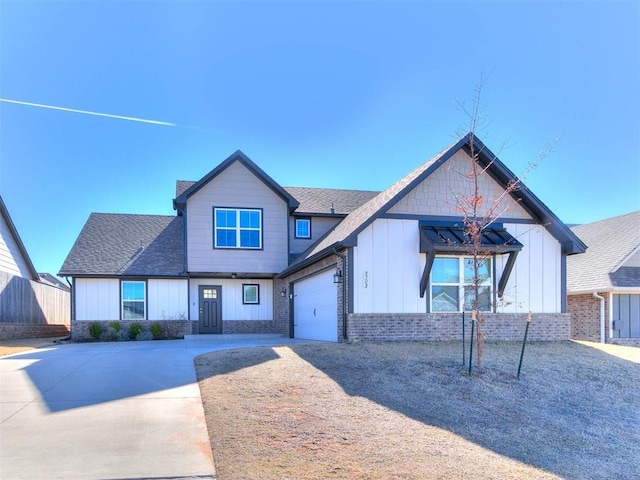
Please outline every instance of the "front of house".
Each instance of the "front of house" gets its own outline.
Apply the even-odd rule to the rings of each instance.
[[[281,186],[242,153],[236,152],[197,182],[177,181],[174,216],[91,214],[59,273],[73,279],[72,332],[76,338],[86,337],[90,322],[148,323],[158,321],[178,335],[217,333],[279,333],[293,337],[333,341],[403,340],[414,339],[443,340],[460,338],[462,312],[469,307],[468,247],[453,193],[469,190],[470,141],[486,169],[479,181],[484,199],[499,197],[514,176],[478,139],[469,134],[382,192],[324,189]],[[501,216],[484,231],[482,242],[484,260],[480,302],[487,318],[486,329],[489,339],[520,339],[529,310],[534,314],[531,339],[568,339],[571,324],[566,309],[566,257],[584,251],[585,245],[523,185],[505,198]]]

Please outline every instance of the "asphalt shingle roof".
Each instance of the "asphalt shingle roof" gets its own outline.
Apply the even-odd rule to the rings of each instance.
[[[640,247],[640,211],[630,213],[587,224],[575,226],[570,229],[589,246],[585,254],[567,257],[567,288],[569,293],[585,291],[599,291],[610,290],[616,287],[640,287],[640,267],[626,267],[620,264]],[[615,272],[611,273],[616,267],[621,267]]]
[[[184,276],[184,260],[183,217],[176,216],[92,213],[84,226],[65,261],[58,275],[65,276],[93,275],[160,276]]]

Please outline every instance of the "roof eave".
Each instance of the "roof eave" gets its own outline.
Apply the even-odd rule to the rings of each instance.
[[[37,282],[41,282],[38,274],[19,235],[6,206],[1,196],[0,197],[0,211],[5,220],[10,232],[14,238],[19,250],[23,257],[32,279]]]

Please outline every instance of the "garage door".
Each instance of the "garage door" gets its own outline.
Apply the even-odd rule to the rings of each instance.
[[[294,338],[309,339],[329,341],[337,341],[337,288],[333,281],[333,270],[307,278],[294,284]]]

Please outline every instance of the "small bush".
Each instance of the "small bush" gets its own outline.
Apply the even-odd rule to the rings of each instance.
[[[115,340],[119,342],[124,341],[128,341],[130,340],[130,336],[129,332],[125,329],[119,330],[121,331],[116,332],[116,336]]]
[[[100,337],[101,342],[102,341],[116,341],[118,337],[119,332],[114,328],[112,327],[106,327],[108,328],[104,331],[103,331]]]
[[[103,327],[101,323],[95,321],[90,323],[89,328],[89,332],[92,338],[96,340],[100,339],[102,334],[103,334]]]
[[[113,328],[116,332],[120,332],[121,330],[121,325],[119,322],[115,321],[112,321],[107,324],[108,328]]]
[[[150,331],[153,336],[154,339],[158,339],[162,338],[163,332],[162,325],[158,322],[153,322],[150,326]]]
[[[136,322],[137,323],[132,323],[129,328],[129,338],[132,340],[136,340],[138,335],[139,334],[143,332],[143,328],[141,324]]]
[[[149,341],[154,339],[154,335],[151,332],[147,331],[141,331],[136,335],[135,339],[138,341]]]

